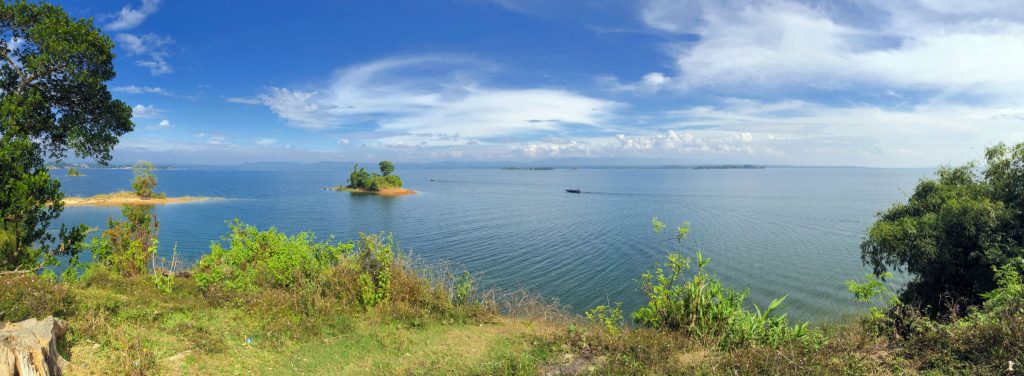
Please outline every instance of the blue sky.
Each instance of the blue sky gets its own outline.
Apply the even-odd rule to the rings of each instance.
[[[766,1],[553,1],[535,0],[225,2],[132,0],[128,1],[58,1],[72,16],[89,18],[116,41],[118,77],[109,85],[116,96],[133,106],[137,130],[122,138],[114,160],[126,162],[141,158],[166,163],[230,164],[248,161],[520,161],[573,158],[690,163],[751,163],[812,165],[929,166],[978,159],[985,147],[997,142],[1024,142],[1024,68],[1024,8],[1011,1],[967,2],[946,0]]]

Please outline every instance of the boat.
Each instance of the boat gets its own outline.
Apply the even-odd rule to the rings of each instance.
[[[578,187],[577,189],[566,189],[564,190],[568,193],[581,193],[581,191]]]

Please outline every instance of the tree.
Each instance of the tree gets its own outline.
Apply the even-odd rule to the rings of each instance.
[[[132,168],[134,176],[132,183],[132,187],[137,196],[144,198],[150,198],[154,197],[154,190],[157,184],[157,178],[154,172],[155,168],[153,164],[147,161],[140,160]]]
[[[47,231],[48,225],[64,210],[59,181],[51,178],[44,164],[44,158],[61,160],[69,151],[82,158],[93,158],[103,165],[110,159],[110,152],[120,136],[132,130],[131,108],[121,101],[113,99],[105,83],[114,78],[112,41],[93,26],[91,20],[70,18],[60,7],[21,1],[0,3],[0,136],[0,237],[7,240],[0,243],[0,269],[37,268],[41,257],[52,264],[57,254],[77,254],[78,245],[84,236],[85,225],[70,229],[62,226],[57,236]]]
[[[350,174],[349,179],[349,188],[355,188],[364,189],[368,187],[372,180],[371,174],[364,169],[366,168],[359,167],[358,164],[355,164]]]
[[[81,176],[81,174],[77,168],[73,166],[71,166],[67,168],[67,175],[70,176]]]
[[[379,168],[381,172],[382,176],[389,176],[395,169],[395,167],[392,162],[384,160],[384,161],[379,162]]]
[[[873,267],[874,274],[881,276],[890,269],[907,272],[913,277],[901,295],[902,301],[921,305],[934,315],[948,308],[961,308],[980,303],[982,294],[995,288],[994,269],[1024,255],[1021,231],[1024,220],[1021,192],[1024,188],[1024,144],[1019,144],[1011,149],[1001,144],[986,150],[987,166],[980,174],[974,163],[958,167],[943,167],[938,170],[936,179],[925,179],[920,182],[907,203],[898,203],[878,215],[878,220],[869,228],[866,240],[861,245],[863,262]]]

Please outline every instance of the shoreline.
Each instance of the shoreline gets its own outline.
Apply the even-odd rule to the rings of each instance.
[[[372,191],[361,189],[342,187],[344,186],[340,186],[327,189],[343,192],[349,192],[355,194],[369,194],[381,196],[387,196],[389,197],[411,195],[418,193],[416,191],[403,188],[392,188],[382,189],[378,191]]]
[[[65,207],[90,206],[119,206],[127,204],[132,205],[141,205],[145,206],[199,202],[220,199],[216,197],[187,196],[179,197],[149,198],[142,198],[131,192],[123,191],[107,194],[103,194],[87,197],[64,197],[63,202]]]

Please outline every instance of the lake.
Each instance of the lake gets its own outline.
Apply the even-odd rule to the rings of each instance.
[[[689,254],[698,249],[713,260],[710,265],[728,287],[750,288],[751,300],[763,307],[773,298],[789,294],[782,310],[799,319],[819,320],[837,317],[861,309],[846,290],[844,280],[859,278],[869,270],[861,264],[859,245],[876,212],[906,199],[918,180],[932,173],[930,169],[790,168],[715,170],[665,169],[590,169],[535,171],[488,169],[401,169],[397,172],[416,196],[380,197],[323,190],[343,182],[348,171],[206,170],[160,170],[158,190],[173,196],[192,195],[226,197],[218,201],[160,206],[154,210],[160,222],[160,255],[168,258],[175,243],[182,258],[194,262],[229,230],[225,222],[235,218],[262,228],[273,226],[285,232],[313,231],[319,239],[351,239],[361,232],[393,232],[404,251],[427,262],[450,262],[481,276],[484,287],[525,290],[562,301],[578,312],[602,303],[621,301],[627,313],[644,304],[635,279],[663,259],[673,225],[688,221],[693,229],[686,243]],[[131,170],[83,169],[85,176],[70,178],[55,170],[69,196],[91,195],[130,189]],[[103,227],[108,216],[120,216],[117,207],[67,207],[59,222]],[[651,217],[657,217],[670,226],[663,235],[651,231]],[[580,187],[584,193],[568,194],[563,189]]]

